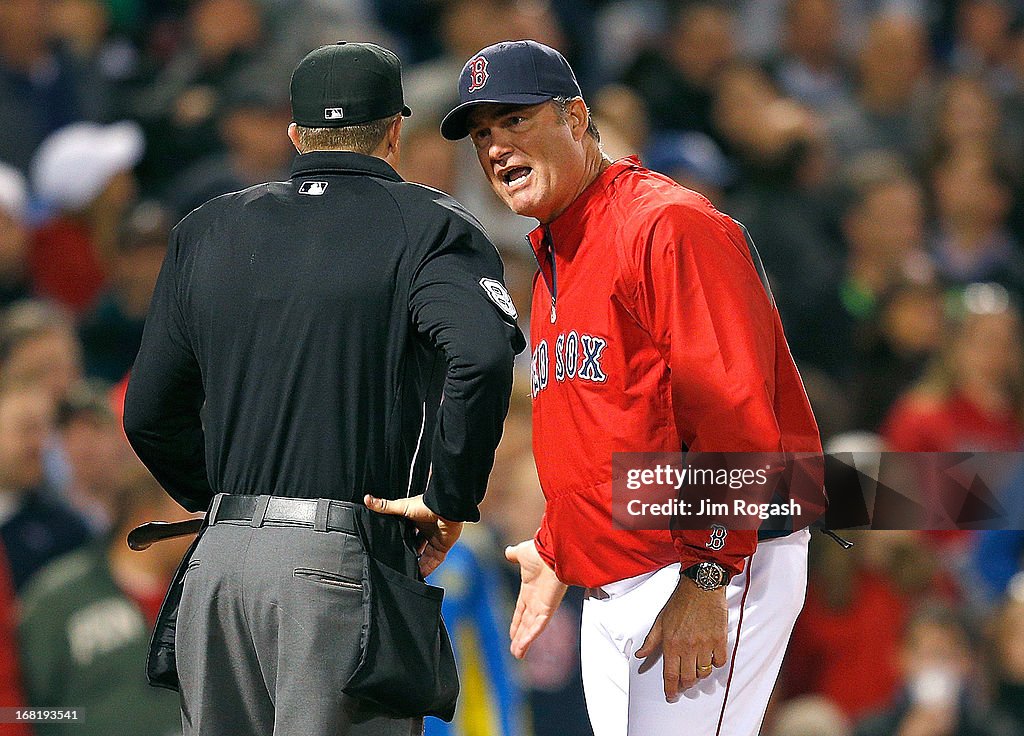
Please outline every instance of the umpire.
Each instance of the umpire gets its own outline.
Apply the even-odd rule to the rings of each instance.
[[[155,633],[149,664],[150,681],[180,689],[184,736],[239,734],[286,736],[418,734],[425,713],[451,718],[457,686],[447,636],[440,621],[440,592],[419,579],[441,561],[467,521],[475,521],[508,406],[513,356],[525,347],[497,253],[471,214],[442,192],[403,181],[396,171],[405,108],[398,57],[373,43],[341,43],[313,50],[296,68],[291,79],[292,122],[287,134],[299,152],[289,181],[267,183],[214,199],[185,217],[173,231],[126,396],[124,427],[135,451],[171,496],[190,511],[207,510],[206,525],[175,578]]]

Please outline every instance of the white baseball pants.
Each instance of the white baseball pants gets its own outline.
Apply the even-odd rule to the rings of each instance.
[[[729,661],[681,695],[677,703],[668,703],[664,696],[661,658],[639,671],[644,661],[634,657],[679,579],[679,564],[601,587],[608,598],[589,597],[584,603],[581,638],[583,681],[589,715],[595,736],[756,736],[777,678],[796,619],[803,605],[807,578],[807,550],[810,534],[806,529],[785,537],[761,542],[741,573],[726,587],[729,612]]]

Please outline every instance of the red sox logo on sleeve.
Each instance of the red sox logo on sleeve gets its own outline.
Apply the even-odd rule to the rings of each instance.
[[[720,525],[715,524],[712,525],[709,540],[705,546],[710,549],[717,551],[722,549],[725,545],[726,539],[728,532],[726,528]]]
[[[483,56],[476,56],[467,63],[467,68],[470,74],[470,85],[467,92],[473,92],[482,88],[486,83],[489,76],[487,72],[487,59]]]

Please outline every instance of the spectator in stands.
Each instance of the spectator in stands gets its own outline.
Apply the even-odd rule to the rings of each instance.
[[[939,348],[942,335],[942,295],[934,280],[934,268],[925,250],[925,202],[923,189],[896,157],[885,154],[865,154],[850,165],[846,177],[847,198],[842,223],[846,254],[844,274],[838,290],[844,317],[836,332],[849,340],[843,372],[855,412],[854,423],[857,429],[876,431],[894,399],[918,378],[933,352]]]
[[[434,58],[411,67],[403,75],[408,105],[417,113],[440,119],[451,107],[453,91],[457,90],[458,79],[464,63],[482,48],[510,38],[531,38],[520,19],[521,10],[510,0],[451,0],[439,6],[438,35],[442,52]],[[548,32],[556,35],[553,39],[536,39],[565,50],[556,22]]]
[[[849,105],[852,99],[852,80],[840,47],[840,12],[837,0],[788,0],[783,11],[783,35],[780,54],[768,62],[773,76],[786,94],[821,113],[842,105]]]
[[[802,368],[806,363],[826,371],[835,371],[837,361],[844,360],[833,334],[840,309],[834,284],[838,281],[841,261],[826,196],[829,170],[817,117],[808,109],[781,95],[769,76],[758,65],[738,62],[729,65],[719,74],[715,94],[714,117],[719,136],[739,168],[734,189],[727,198],[726,207],[749,231],[766,268],[794,356]]]
[[[981,75],[992,89],[1000,93],[1006,93],[1012,88],[1013,80],[1009,57],[1012,50],[1012,27],[1021,7],[1012,0],[961,0],[956,6],[955,35],[950,61],[952,67],[957,70]]]
[[[74,387],[58,408],[57,423],[70,474],[66,495],[68,502],[87,522],[93,536],[102,536],[109,532],[117,510],[112,490],[121,476],[137,462],[125,438],[120,422],[111,405],[108,385],[99,381],[84,381]]]
[[[0,383],[0,541],[10,563],[14,589],[20,591],[35,572],[55,557],[82,546],[88,539],[88,531],[82,519],[70,509],[45,498],[38,490],[44,481],[43,461],[45,444],[53,429],[53,403],[47,392],[40,386]]]
[[[701,193],[717,206],[724,209],[725,190],[735,181],[735,168],[711,138],[696,131],[681,133],[664,133],[654,136],[649,142],[647,150],[642,159],[647,167],[670,177],[683,186]]]
[[[37,728],[37,736],[168,736],[181,733],[180,706],[176,693],[148,686],[143,673],[151,630],[166,588],[189,543],[188,538],[162,542],[143,552],[132,552],[123,541],[133,526],[155,518],[177,520],[187,516],[139,465],[134,473],[116,489],[117,511],[113,534],[95,544],[54,561],[38,574],[24,594],[19,633],[26,691],[32,704],[71,704],[83,708],[87,717],[80,723],[58,723]]]
[[[29,282],[27,260],[30,236],[27,220],[28,195],[26,181],[19,171],[8,165],[0,163],[0,310],[16,300],[27,298],[31,292],[31,287]]]
[[[1007,227],[1012,191],[1007,179],[998,172],[989,154],[975,148],[963,147],[951,151],[937,163],[932,172],[937,220],[937,226],[930,238],[930,246],[941,279],[949,285],[961,287],[972,282],[991,281],[1003,285],[1019,300],[1024,299],[1024,255]]]
[[[161,70],[132,100],[131,113],[144,127],[148,150],[139,172],[146,193],[164,191],[175,175],[206,156],[224,150],[217,135],[218,115],[230,90],[263,84],[270,88],[287,88],[287,80],[281,48],[273,43],[264,25],[262,12],[257,0],[198,0],[188,4],[185,41]],[[294,59],[288,59],[288,70],[294,66]]]
[[[926,31],[922,21],[909,15],[882,14],[876,17],[872,22],[858,58],[858,74],[854,103],[837,110],[829,119],[830,140],[841,160],[847,160],[860,153],[877,150],[886,150],[899,153],[908,161],[917,160],[924,146],[924,132],[922,128],[923,107],[928,94],[930,59]]]
[[[110,11],[106,4],[95,0],[50,0],[44,19],[52,38],[61,42],[65,49],[79,59],[85,61],[98,55],[110,29]]]
[[[146,200],[136,206],[123,223],[107,289],[100,294],[94,307],[82,320],[79,331],[83,349],[86,375],[114,383],[119,381],[130,369],[138,352],[150,301],[167,247],[168,235],[173,224],[173,217],[167,209],[155,201]]]
[[[869,560],[863,543],[873,532],[848,534],[857,544],[849,552],[823,537],[812,537],[808,589],[804,609],[794,629],[782,679],[787,695],[820,694],[835,703],[848,717],[853,718],[885,705],[894,693],[898,680],[895,661],[900,631],[907,614],[908,602],[889,580],[885,570]]]
[[[441,118],[428,116],[422,117],[416,116],[420,118],[414,121],[411,116],[403,125],[403,143],[402,156],[398,166],[398,171],[404,179],[444,191],[453,191],[456,183],[456,163],[457,149],[444,141],[437,133]]]
[[[977,686],[979,678],[977,653],[965,621],[953,608],[937,604],[928,604],[921,607],[910,619],[903,634],[899,661],[902,681],[901,691],[895,702],[888,710],[864,720],[855,729],[856,736],[889,736],[893,734],[912,736],[1017,736],[1018,732],[1013,723],[983,708],[983,703]]]
[[[641,154],[646,148],[649,136],[649,128],[647,112],[642,98],[632,89],[620,83],[610,83],[600,88],[591,98],[591,113],[601,133],[601,143],[606,156],[613,160],[627,156]],[[650,165],[645,159],[644,164]]]
[[[527,38],[517,30],[525,25],[520,16],[527,11],[511,0],[453,0],[440,6],[439,34],[443,51],[437,58],[417,65],[403,73],[406,100],[415,113],[409,120],[422,135],[426,135],[426,122],[418,123],[412,119],[423,115],[423,120],[438,119],[452,107],[451,99],[464,63],[480,49],[507,38]],[[503,205],[490,188],[480,186],[478,162],[471,146],[455,146],[453,155],[454,177],[450,187],[443,190],[451,193],[478,218],[500,251],[522,251],[533,258],[524,236],[536,225],[534,220],[516,215]],[[548,32],[556,37],[548,41],[561,48],[559,27],[555,23]],[[407,142],[403,147],[403,157],[418,155]],[[436,146],[433,142],[424,144],[431,150]],[[438,176],[446,177],[448,172],[441,171]],[[437,128],[435,124],[433,131],[436,138]]]
[[[281,132],[291,122],[291,111],[288,98],[273,94],[262,83],[258,86],[225,90],[222,108],[218,118],[217,129],[225,151],[207,155],[172,180],[165,197],[173,206],[175,220],[179,219],[214,197],[268,181],[286,180],[290,174],[290,165],[296,150]]]
[[[1024,445],[1024,420],[1021,415],[1024,404],[1024,338],[1020,315],[1004,288],[992,284],[969,285],[962,298],[961,314],[956,316],[948,340],[921,381],[896,402],[881,429],[890,449],[902,452],[980,452],[1019,451]]]
[[[24,699],[18,653],[15,616],[16,604],[13,587],[5,555],[0,547],[0,707],[18,707],[27,705]],[[33,736],[28,723],[13,723],[5,726],[7,736]]]
[[[49,0],[45,21],[53,38],[68,55],[73,58],[84,87],[89,91],[88,118],[101,121],[118,119],[127,114],[123,104],[124,83],[138,74],[140,61],[139,53],[127,39],[114,34],[113,24],[114,6],[104,0]]]
[[[58,406],[67,396],[72,387],[82,379],[82,349],[75,333],[74,323],[69,313],[58,305],[38,300],[27,300],[13,304],[0,314],[0,381],[24,385],[41,386],[48,394],[54,407]],[[44,493],[59,497],[69,483],[69,471],[59,438],[54,432],[47,440],[44,460],[45,470]]]
[[[691,3],[682,3],[673,11],[674,17],[669,21],[660,48],[643,51],[626,72],[623,81],[639,93],[646,105],[652,130],[693,130],[714,136],[715,132],[712,122],[712,106],[717,74],[735,57],[735,34],[733,13],[724,5],[710,0],[698,0]]]
[[[63,126],[88,117],[88,92],[72,59],[52,44],[45,19],[47,0],[6,0],[0,4],[0,97],[0,127],[5,133],[0,139],[0,160],[5,161],[26,172],[35,149],[45,138]]]
[[[69,314],[59,307],[43,301],[28,300],[15,303],[0,313],[0,383],[13,383],[21,385],[41,385],[48,393],[54,407],[82,377],[82,357],[73,322]]]
[[[943,344],[945,327],[944,312],[945,294],[935,282],[908,280],[893,286],[879,298],[874,318],[854,326],[852,350],[848,358],[851,370],[845,385],[851,401],[855,403],[854,428],[877,432],[896,399],[923,377]]]
[[[808,592],[804,610],[795,627],[787,659],[784,683],[789,695],[815,693],[825,696],[853,720],[886,705],[896,693],[899,681],[898,654],[901,633],[915,603],[927,599],[954,601],[959,594],[954,579],[940,566],[928,540],[917,532],[875,531],[848,534],[857,544],[850,552],[822,537],[813,540]]]
[[[929,123],[930,139],[927,164],[932,165],[939,161],[949,152],[961,150],[973,150],[990,157],[1014,176],[1020,176],[1024,149],[1022,122],[1004,117],[998,98],[979,76],[960,74],[946,79],[939,89],[934,112]]]
[[[77,315],[83,314],[91,307],[106,283],[117,249],[117,239],[122,220],[136,198],[138,188],[132,171],[143,154],[144,142],[140,128],[135,123],[122,122],[106,126],[89,123],[76,123],[55,133],[42,144],[32,162],[31,182],[37,196],[54,209],[56,215],[36,232],[30,258],[32,281],[38,294],[62,303]]]

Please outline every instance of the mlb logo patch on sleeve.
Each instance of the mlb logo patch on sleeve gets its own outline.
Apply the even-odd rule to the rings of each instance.
[[[328,185],[328,182],[320,181],[306,181],[301,184],[298,190],[299,194],[303,194],[311,196],[318,196],[323,195]]]
[[[504,313],[515,320],[518,316],[515,306],[510,295],[502,283],[498,280],[487,278],[483,278],[479,282],[490,300]]]

